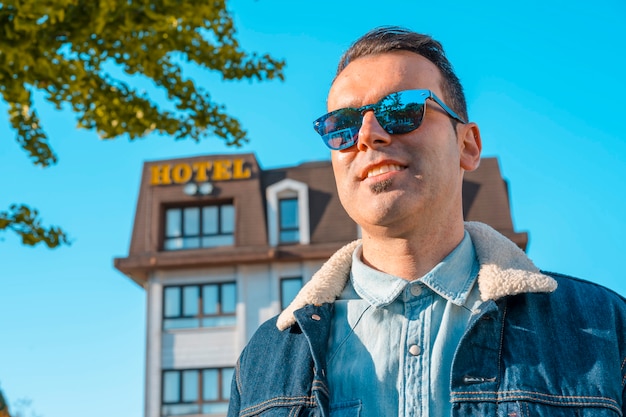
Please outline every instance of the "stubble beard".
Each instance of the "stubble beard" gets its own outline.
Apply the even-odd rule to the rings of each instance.
[[[388,190],[392,184],[392,180],[391,179],[387,179],[375,183],[370,186],[371,191],[375,194],[380,194]]]

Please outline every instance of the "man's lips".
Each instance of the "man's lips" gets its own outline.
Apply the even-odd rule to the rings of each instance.
[[[391,162],[387,162],[369,166],[364,170],[361,176],[362,180],[384,174],[390,172],[402,171],[407,167],[397,162],[393,162],[389,161]]]

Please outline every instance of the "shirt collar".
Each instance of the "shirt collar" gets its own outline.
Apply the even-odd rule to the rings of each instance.
[[[415,282],[420,282],[442,297],[455,304],[464,305],[478,274],[478,264],[473,244],[467,230],[461,243],[447,256],[428,273]],[[369,302],[372,306],[381,307],[391,304],[411,282],[395,276],[373,269],[362,262],[362,248],[360,244],[354,251],[350,280],[356,293],[363,299]]]

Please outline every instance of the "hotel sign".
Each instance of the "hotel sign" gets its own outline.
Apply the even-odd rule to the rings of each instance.
[[[245,165],[245,159],[223,159],[210,161],[184,162],[173,164],[159,164],[150,167],[151,173],[151,185],[185,184],[191,181],[202,183],[210,181],[217,181],[238,180],[251,178],[252,174],[250,167]]]

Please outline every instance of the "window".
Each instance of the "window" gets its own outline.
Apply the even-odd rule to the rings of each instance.
[[[298,206],[298,198],[283,198],[279,200],[279,241],[282,243],[296,243],[300,241]]]
[[[202,248],[233,245],[234,240],[235,213],[233,204],[223,204],[199,207],[195,206],[189,207],[168,208],[165,212],[165,229],[164,250],[172,250]]]
[[[309,192],[307,184],[287,178],[269,186],[266,188],[267,210],[268,238],[270,246],[276,246],[282,244],[290,244],[297,243],[305,245],[310,243],[309,217]]]
[[[302,287],[302,277],[291,277],[289,278],[281,278],[280,283],[280,289],[281,309],[283,310],[291,303]]]
[[[199,285],[169,286],[164,287],[163,304],[163,326],[165,330],[181,328],[213,327],[222,326],[231,326],[236,324],[236,285],[233,281],[228,283],[220,283]]]
[[[163,370],[162,385],[162,416],[174,416],[192,414],[205,414],[226,413],[230,394],[230,389],[234,368],[227,368],[194,369],[176,370]]]

